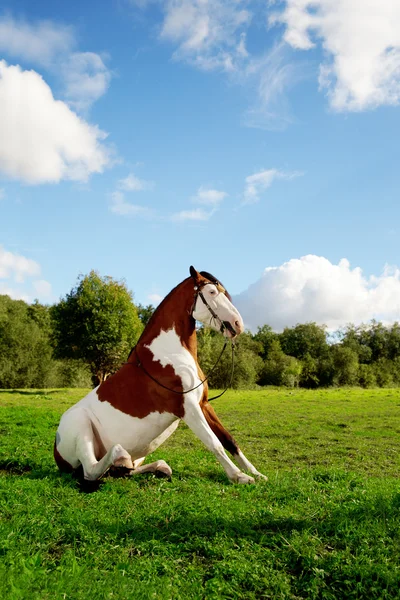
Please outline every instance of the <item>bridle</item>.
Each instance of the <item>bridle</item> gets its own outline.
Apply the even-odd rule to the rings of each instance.
[[[227,329],[234,336],[236,336],[236,332],[230,323],[226,321],[222,321],[207,301],[203,294],[202,289],[207,285],[215,285],[221,293],[225,293],[225,290],[220,283],[206,282],[194,287],[195,295],[191,311],[189,312],[190,316],[194,319],[193,313],[196,306],[198,295],[207,308],[213,318],[220,326],[220,332],[223,333]],[[219,363],[226,348],[228,343],[228,339],[226,339],[223,347],[218,357],[216,362],[207,376],[198,384],[190,389],[180,391],[170,388],[159,381],[147,371],[140,359],[137,350],[137,346],[134,347],[132,351],[136,353],[137,361],[137,366],[141,368],[146,375],[157,384],[168,391],[177,394],[186,394],[195,390],[205,383],[212,374]],[[208,399],[209,402],[222,396],[232,384],[234,369],[234,351],[235,347],[233,338],[231,339],[232,359],[232,368],[229,382],[222,393]],[[128,362],[124,364],[132,364],[134,363]]]
[[[199,296],[205,305],[215,321],[220,325],[220,332],[223,334],[226,328],[235,338],[236,334],[234,329],[231,324],[227,321],[222,321],[213,309],[209,304],[203,294],[202,289],[207,285],[215,285],[219,292],[225,294],[225,290],[221,284],[209,282],[206,282],[200,285],[194,287],[195,295],[193,304],[192,309],[190,313],[192,317],[196,306],[197,300]]]

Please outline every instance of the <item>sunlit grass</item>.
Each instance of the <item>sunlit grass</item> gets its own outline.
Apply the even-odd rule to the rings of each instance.
[[[0,594],[1,598],[70,599],[107,598],[206,598],[281,599],[316,598],[400,598],[400,489],[399,468],[400,432],[400,392],[396,390],[341,390],[296,391],[269,389],[257,392],[229,392],[214,404],[220,418],[235,436],[245,454],[270,480],[251,486],[230,485],[217,461],[184,425],[152,456],[165,459],[173,469],[172,481],[159,480],[150,475],[124,480],[106,478],[98,491],[85,495],[71,476],[60,476],[52,460],[52,446],[60,414],[86,392],[82,390],[0,392]]]

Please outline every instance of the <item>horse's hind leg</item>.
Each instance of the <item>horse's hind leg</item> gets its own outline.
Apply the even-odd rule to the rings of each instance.
[[[163,460],[159,460],[155,462],[145,465],[141,465],[145,459],[141,458],[134,461],[134,468],[131,475],[135,475],[150,472],[154,474],[159,477],[171,477],[172,473],[172,470],[167,463]]]
[[[131,457],[127,451],[119,444],[114,445],[104,456],[98,460],[98,446],[96,436],[90,420],[81,432],[77,440],[76,454],[78,459],[82,465],[85,479],[93,481],[98,479],[112,466],[124,470],[133,470],[133,465]]]

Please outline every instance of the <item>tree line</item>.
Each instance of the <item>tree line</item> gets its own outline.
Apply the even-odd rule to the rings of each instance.
[[[152,305],[135,304],[126,284],[93,272],[79,278],[76,286],[57,304],[47,306],[35,301],[32,305],[0,294],[0,388],[87,387],[96,385],[118,369],[125,361],[155,309]],[[268,325],[262,325],[255,334],[247,331],[240,336],[235,346],[234,358],[235,366],[232,384],[235,388],[254,387],[267,385],[312,388],[334,386],[391,387],[400,385],[400,324],[387,325],[374,321],[360,326],[349,325],[333,333],[327,332],[326,328],[315,323],[299,324],[277,333]],[[198,332],[199,361],[213,388],[223,388],[231,379],[231,353],[227,349],[218,362],[225,340],[219,333],[206,328],[200,328]]]

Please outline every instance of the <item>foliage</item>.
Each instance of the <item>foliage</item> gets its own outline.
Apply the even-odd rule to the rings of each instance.
[[[273,342],[278,340],[278,334],[268,325],[263,325],[262,327],[258,327],[257,333],[253,336],[255,341],[260,343],[262,348],[260,354],[263,360],[267,359]]]
[[[137,310],[138,316],[144,328],[147,325],[155,310],[154,306],[150,304],[146,306],[143,305],[139,303],[136,308],[137,308]]]
[[[229,383],[231,379],[232,367],[232,354],[229,342],[227,347],[217,364],[218,357],[221,355],[226,339],[218,333],[208,328],[201,328],[198,333],[198,354],[200,365],[206,376],[209,376],[208,382],[211,387],[218,388],[225,388]],[[232,384],[232,388],[251,387],[255,385],[262,367],[262,359],[258,354],[260,350],[260,345],[252,337],[250,333],[243,333],[235,344],[234,359],[234,370]]]
[[[30,386],[85,386],[97,383],[116,370],[125,360],[143,328],[149,321],[155,309],[152,305],[134,305],[130,293],[123,284],[108,277],[102,278],[94,271],[80,279],[77,286],[59,303],[49,308],[36,301],[30,305],[21,300],[12,300],[7,296],[0,296],[0,387]],[[238,388],[272,385],[309,388],[358,385],[365,388],[400,386],[400,326],[398,322],[388,326],[374,321],[360,326],[349,325],[344,329],[328,333],[325,328],[314,323],[299,324],[280,333],[274,332],[268,324],[259,327],[255,335],[248,332],[241,335],[236,342],[233,387]],[[212,386],[223,389],[231,379],[231,355],[229,347],[218,363],[225,339],[217,332],[201,327],[198,333],[199,361]]]
[[[279,336],[279,340],[284,353],[301,360],[310,358],[317,359],[327,354],[329,347],[326,337],[325,327],[316,324],[312,323],[299,324],[291,328],[286,327]]]
[[[271,385],[291,387],[298,387],[302,370],[302,363],[295,358],[287,355],[283,352],[278,339],[273,339],[269,345],[267,356],[261,371],[259,381],[259,385]]]
[[[138,338],[143,328],[132,300],[131,294],[127,289],[125,284],[114,280],[110,277],[100,277],[94,270],[88,275],[80,278],[78,285],[63,299],[57,305],[53,306],[51,311],[54,333],[55,353],[58,358],[81,359],[88,365],[92,374],[94,384],[103,381],[107,376],[115,371],[127,357]]]
[[[359,381],[359,365],[357,353],[349,347],[338,345],[334,345],[331,350],[333,366],[333,385],[356,385]]]
[[[37,303],[29,307],[23,300],[12,300],[8,295],[0,295],[0,387],[4,388],[21,387],[28,387],[40,385],[51,385],[55,366],[52,360],[52,351],[49,341],[49,323],[48,308]]]

